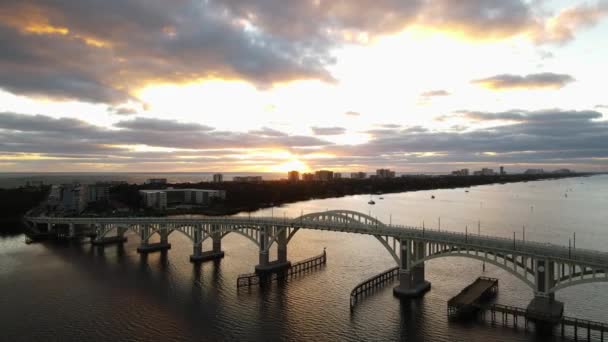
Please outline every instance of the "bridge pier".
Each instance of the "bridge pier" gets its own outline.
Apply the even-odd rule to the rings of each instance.
[[[169,231],[165,228],[159,229],[160,239],[160,243],[150,243],[148,242],[150,235],[150,227],[146,224],[141,230],[140,236],[141,242],[140,246],[137,248],[137,252],[141,254],[144,253],[149,253],[159,251],[165,251],[171,249],[171,245],[168,241],[168,235]]]
[[[430,289],[431,283],[425,280],[425,270],[423,262],[412,267],[412,261],[424,258],[425,247],[424,242],[419,242],[408,240],[401,240],[401,259],[400,257],[401,263],[399,271],[399,285],[394,288],[393,291],[394,296],[401,298],[407,298],[420,297]]]
[[[102,246],[110,244],[119,244],[123,243],[127,241],[127,239],[124,235],[127,229],[123,227],[118,226],[116,229],[117,233],[116,236],[103,236],[103,229],[97,227],[95,230],[95,235],[92,235],[92,239],[91,241],[92,245],[98,246]]]
[[[203,234],[201,225],[198,225],[194,231],[194,238],[193,253],[190,257],[190,262],[200,262],[212,260],[217,260],[222,258],[226,255],[221,249],[221,231],[217,225],[213,225],[211,231],[212,229],[211,239],[212,237],[212,251],[203,252],[202,239]]]
[[[534,259],[535,289],[535,296],[528,305],[526,312],[527,318],[533,321],[542,329],[550,329],[562,319],[564,306],[562,302],[555,300],[555,294],[549,291],[556,284],[555,275],[555,262],[545,259]]]
[[[287,259],[287,241],[286,230],[282,229],[277,232],[277,260],[271,262],[269,259],[269,247],[270,243],[269,238],[270,237],[271,227],[265,226],[260,231],[260,241],[259,264],[255,266],[255,272],[259,274],[275,273],[287,270],[292,265]],[[278,229],[277,227],[273,227],[274,229]]]
[[[74,223],[70,223],[69,226],[68,234],[68,238],[72,239],[76,237],[76,232],[75,225]]]

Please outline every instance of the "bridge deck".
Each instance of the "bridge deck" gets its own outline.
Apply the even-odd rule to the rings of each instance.
[[[243,216],[182,218],[172,217],[55,217],[40,216],[24,218],[33,223],[68,224],[70,223],[86,225],[101,224],[119,224],[123,225],[146,224],[194,225],[203,223],[210,224],[236,225],[247,226],[282,226],[321,230],[339,231],[353,233],[377,235],[388,235],[398,238],[474,247],[474,248],[492,253],[511,253],[516,252],[521,255],[552,259],[596,268],[601,270],[608,269],[608,252],[580,249],[540,242],[517,240],[506,238],[427,229],[396,225],[387,225],[380,223],[321,221],[301,218],[248,217]],[[318,215],[330,215],[333,211],[329,211]]]
[[[448,301],[448,311],[450,315],[456,315],[475,310],[480,301],[496,294],[498,287],[498,279],[483,277],[479,277],[476,281],[466,287],[458,294]]]

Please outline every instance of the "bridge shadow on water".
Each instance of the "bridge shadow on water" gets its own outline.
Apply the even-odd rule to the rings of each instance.
[[[173,261],[166,251],[153,254],[134,254],[135,249],[132,245],[94,246],[86,242],[85,241],[49,241],[41,243],[48,252],[67,263],[78,273],[78,277],[83,276],[97,285],[90,291],[98,297],[106,295],[113,297],[107,299],[116,302],[123,302],[126,307],[114,307],[115,314],[122,315],[124,310],[131,311],[128,318],[139,317],[136,324],[152,331],[164,331],[168,334],[179,326],[187,325],[187,329],[178,333],[184,336],[223,336],[225,329],[214,327],[216,318],[223,315],[223,306],[217,298],[217,288],[227,284],[222,284],[221,269],[221,260],[213,261],[204,264],[188,263],[184,265]],[[99,301],[99,298],[78,298],[80,302]],[[191,268],[190,277],[184,277],[184,267]],[[147,332],[138,331],[136,336],[145,337]],[[149,335],[157,340],[164,335]],[[166,322],[158,317],[168,317],[170,322]]]

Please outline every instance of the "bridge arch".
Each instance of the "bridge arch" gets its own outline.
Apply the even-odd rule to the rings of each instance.
[[[488,263],[506,271],[520,280],[528,286],[531,290],[535,291],[535,285],[533,281],[527,278],[534,275],[529,268],[525,267],[525,273],[521,273],[516,270],[520,269],[524,269],[524,265],[517,261],[514,262],[518,267],[513,266],[512,258],[504,255],[497,254],[496,260],[494,260],[492,253],[492,258],[483,255],[471,254],[471,250],[461,250],[457,251],[446,251],[432,254],[416,261],[412,263],[412,267],[418,265],[430,260],[442,258],[455,257],[468,258]],[[498,261],[502,259],[502,262]]]
[[[608,282],[608,273],[604,270],[585,270],[580,272],[573,274],[571,278],[569,275],[561,277],[556,280],[556,285],[549,290],[550,293],[554,293],[560,290],[570,287],[584,284],[604,282]]]
[[[332,210],[330,211],[310,213],[291,220],[290,225],[279,228],[276,230],[274,235],[269,238],[269,242],[267,248],[268,251],[275,242],[278,243],[279,234],[287,231],[286,243],[288,244],[297,232],[301,229],[319,229],[319,225],[324,223],[357,224],[375,225],[377,227],[387,227],[384,223],[380,221],[376,218],[359,212],[347,210]],[[398,252],[400,247],[399,239],[391,236],[374,235],[369,234],[375,237],[380,243],[390,254],[398,265],[400,264],[400,257]]]
[[[306,221],[311,222],[321,222],[344,223],[349,223],[368,224],[375,225],[379,227],[385,227],[385,224],[376,218],[369,215],[354,211],[346,210],[328,210],[330,211],[310,213],[303,215],[292,220],[293,223],[301,223]]]
[[[227,235],[231,233],[235,233],[244,237],[253,242],[256,246],[260,247],[259,238],[259,227],[255,226],[243,225],[228,225],[220,227],[220,229],[214,232],[210,232],[203,237],[202,242],[209,238],[213,238],[212,233],[219,234],[221,240]]]

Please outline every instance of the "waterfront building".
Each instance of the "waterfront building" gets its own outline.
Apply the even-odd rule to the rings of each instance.
[[[166,185],[167,183],[167,179],[165,178],[150,178],[145,181],[145,184],[152,185]]]
[[[61,198],[61,205],[63,209],[67,212],[72,212],[81,213],[86,208],[87,202],[87,187],[79,184],[64,184],[60,186]]]
[[[217,199],[224,200],[226,197],[226,192],[222,190],[190,189],[180,189],[168,188],[170,189],[154,190],[140,190],[139,192],[145,206],[162,210],[166,209],[170,205],[179,205],[183,204],[200,205],[209,205],[213,199]]]
[[[310,181],[314,181],[315,177],[315,175],[311,173],[306,173],[302,174],[302,180],[305,181],[309,182]]]
[[[504,170],[504,166],[500,166],[500,175],[506,175],[506,171]]]
[[[367,176],[368,175],[364,172],[354,172],[353,174],[352,172],[350,178],[353,179],[365,179]]]
[[[334,173],[333,175],[333,179],[336,180],[336,179],[340,179],[342,178],[342,174],[340,173]]]
[[[553,173],[558,174],[567,174],[572,173],[574,172],[569,169],[560,169],[553,171]]]
[[[474,175],[477,176],[491,176],[496,175],[495,171],[493,169],[485,168],[480,169],[482,170],[476,171],[475,170]]]
[[[234,182],[240,182],[253,183],[262,182],[263,180],[261,176],[236,176],[232,178]]]
[[[315,176],[314,179],[318,181],[329,181],[333,180],[334,173],[332,171],[326,170],[320,170],[315,172]]]
[[[223,182],[223,175],[219,173],[213,175],[213,182],[215,183],[219,183]]]
[[[545,174],[544,169],[540,168],[542,169],[528,169],[523,173],[529,175]]]
[[[390,178],[394,178],[395,176],[395,172],[390,170],[391,169],[378,169],[377,171],[376,169],[376,174],[377,178],[384,178],[382,179]]]
[[[62,187],[59,185],[52,185],[51,188],[51,190],[48,197],[48,201],[57,203],[62,200],[61,199],[62,191]]]
[[[452,171],[452,173],[451,174],[455,176],[468,176],[469,174],[469,169],[464,168],[466,169],[455,170],[457,171]]]
[[[160,210],[165,210],[167,207],[167,195],[166,191],[162,190],[140,190],[139,193],[142,198],[144,206],[150,208],[154,208]]]
[[[288,181],[292,182],[296,182],[300,180],[300,176],[298,171],[289,171],[288,174]]]
[[[87,203],[94,202],[100,202],[109,200],[109,190],[112,184],[101,182],[94,183],[96,184],[87,185]]]

